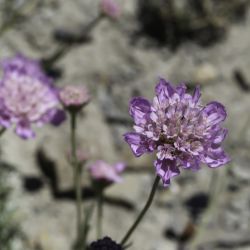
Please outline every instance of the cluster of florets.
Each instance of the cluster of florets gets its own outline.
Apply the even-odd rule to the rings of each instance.
[[[29,59],[23,56],[19,55],[13,58],[5,60],[2,64],[3,68],[3,77],[0,83],[0,125],[7,128],[14,124],[16,132],[20,137],[26,139],[34,137],[35,134],[31,126],[33,124],[40,126],[45,123],[51,123],[58,126],[65,118],[64,111],[57,109],[58,102],[57,89],[52,84],[52,80],[45,75],[38,62]]]
[[[122,250],[122,246],[114,241],[109,237],[105,236],[107,237],[104,237],[104,238],[91,243],[90,248],[89,246],[89,250]]]
[[[82,85],[68,85],[61,89],[59,93],[59,98],[61,102],[65,108],[66,109],[70,111],[78,111],[85,105],[89,102],[90,98],[88,91],[86,87]]]
[[[222,122],[224,121],[227,115],[224,106],[217,102],[212,102],[204,106],[200,102],[200,89],[196,88],[193,95],[186,93],[186,87],[183,83],[175,87],[161,78],[155,89],[156,95],[152,102],[142,97],[133,98],[130,103],[129,111],[134,121],[134,132],[129,132],[124,135],[125,140],[130,146],[134,154],[138,157],[145,153],[149,153],[156,152],[157,159],[154,163],[157,174],[161,177],[163,182],[166,186],[170,184],[170,179],[180,173],[180,168],[186,168],[194,170],[200,169],[200,164],[204,163],[213,168],[226,164],[229,160],[229,158],[222,148],[221,145],[227,134],[227,129],[221,127]]]

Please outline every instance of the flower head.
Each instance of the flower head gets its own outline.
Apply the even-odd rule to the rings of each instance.
[[[68,85],[60,90],[59,95],[60,100],[64,107],[68,110],[73,110],[77,111],[79,110],[85,105],[89,102],[90,98],[88,91],[86,87],[81,85],[82,86],[72,85]]]
[[[227,114],[223,105],[217,102],[211,102],[204,106],[200,103],[200,89],[196,88],[192,96],[186,92],[186,87],[183,83],[175,87],[161,78],[155,89],[156,95],[152,102],[142,97],[133,98],[130,103],[129,111],[134,121],[134,132],[125,133],[124,137],[125,141],[129,144],[134,154],[138,157],[145,153],[149,153],[156,152],[157,159],[154,163],[157,173],[162,179],[165,186],[170,185],[170,179],[175,176],[180,174],[180,168],[188,168],[194,170],[200,169],[200,164],[204,163],[213,168],[223,165],[229,162],[229,157],[224,151],[221,145],[227,134],[227,129],[221,127],[222,122],[226,119]]]
[[[19,55],[16,57],[3,61],[3,78],[0,84],[0,124],[6,128],[13,124],[16,126],[16,132],[22,139],[27,139],[35,136],[35,134],[31,127],[32,123],[39,125],[50,122],[55,125],[59,125],[65,119],[65,115],[63,111],[56,108],[59,102],[57,96],[57,90],[53,87],[52,82],[43,72],[38,63],[23,56]]]
[[[122,250],[122,246],[114,241],[109,237],[105,236],[107,237],[104,237],[104,238],[91,243],[90,248],[90,250],[101,250],[105,249],[112,250]]]
[[[120,16],[121,12],[120,7],[117,2],[114,1],[116,0],[101,0],[100,6],[101,8],[102,13],[109,17],[114,18],[118,18]]]
[[[91,176],[94,182],[97,182],[109,185],[110,184],[120,182],[122,181],[122,179],[120,175],[124,170],[126,166],[124,163],[120,162],[112,166],[105,162],[100,160],[98,160],[89,167],[90,173]]]

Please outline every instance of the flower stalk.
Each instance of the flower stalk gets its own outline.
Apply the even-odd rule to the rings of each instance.
[[[141,221],[151,205],[157,189],[160,179],[161,178],[157,175],[154,182],[148,199],[144,207],[134,223],[128,231],[122,240],[120,244],[124,247],[124,246],[130,237]]]
[[[71,117],[71,149],[72,159],[72,163],[74,174],[75,193],[76,195],[76,215],[77,213],[76,222],[77,237],[79,240],[79,238],[81,234],[82,212],[82,204],[81,183],[81,166],[82,165],[78,164],[77,158],[76,145],[76,124],[77,114],[76,112],[72,112],[70,113]]]
[[[103,209],[103,189],[100,189],[97,194],[97,237],[98,239],[101,238],[102,234],[102,225]]]

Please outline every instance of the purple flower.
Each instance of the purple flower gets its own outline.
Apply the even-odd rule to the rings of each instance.
[[[133,98],[130,103],[129,112],[135,123],[134,128],[135,132],[126,133],[124,136],[125,141],[129,144],[135,156],[138,157],[146,153],[156,152],[157,158],[154,163],[157,173],[162,179],[165,186],[170,185],[170,179],[175,176],[180,174],[180,168],[188,168],[194,170],[199,170],[202,162],[213,168],[218,167],[229,162],[229,157],[224,151],[221,145],[227,134],[228,130],[220,126],[226,118],[227,114],[223,105],[217,102],[212,102],[203,107],[200,101],[200,89],[196,88],[192,96],[186,92],[186,87],[183,83],[175,87],[161,78],[155,89],[156,95],[152,102],[142,97]]]
[[[116,0],[101,0],[100,6],[103,13],[105,15],[112,18],[118,18],[120,16],[121,12],[120,7],[117,2],[114,1]]]
[[[105,162],[100,160],[98,160],[89,167],[91,178],[96,182],[103,182],[107,184],[110,184],[120,182],[122,181],[121,174],[124,170],[126,167],[126,165],[124,163],[120,162],[112,166]]]
[[[78,111],[85,105],[89,102],[90,98],[88,91],[86,87],[82,85],[68,85],[61,89],[59,93],[59,98],[63,106],[68,110]]]
[[[65,120],[65,113],[57,109],[58,102],[57,91],[53,86],[51,80],[46,76],[37,62],[20,55],[16,56],[16,57],[4,60],[2,64],[3,68],[3,78],[0,84],[0,125],[7,128],[13,124],[16,126],[15,131],[21,138],[26,139],[33,138],[35,134],[31,127],[32,123],[40,126],[49,122],[55,125],[58,125]]]

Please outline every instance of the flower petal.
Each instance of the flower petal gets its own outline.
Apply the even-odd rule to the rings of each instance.
[[[115,164],[114,167],[117,173],[122,173],[125,169],[127,166],[124,162],[119,162]]]
[[[210,149],[206,155],[204,156],[203,161],[205,163],[210,167],[213,168],[219,167],[223,165],[224,165],[230,161],[230,158],[225,152],[222,148],[217,148],[215,149]]]
[[[187,87],[186,86],[184,83],[180,83],[176,88],[176,92],[178,93],[181,98],[185,95]]]
[[[54,126],[58,126],[62,124],[66,119],[66,115],[64,111],[60,109],[55,108],[50,110],[45,114],[41,117],[41,118],[37,123],[38,126],[42,126],[43,124],[50,123]]]
[[[168,100],[175,92],[175,89],[172,87],[170,83],[165,80],[166,79],[161,78],[158,84],[156,85],[155,90],[156,94],[158,97],[160,102],[164,101],[167,97]]]
[[[174,160],[166,160],[160,161],[162,160],[156,160],[154,163],[155,168],[157,173],[159,177],[160,176],[163,182],[164,186],[168,186],[170,183],[171,178],[172,178],[180,174],[180,170],[179,169],[176,165],[176,161]]]
[[[4,110],[0,110],[0,125],[6,128],[10,127],[11,124],[10,117]]]
[[[217,124],[225,120],[227,116],[227,114],[224,106],[218,102],[215,102],[215,101],[206,105],[206,106],[203,110],[203,111],[207,116],[207,120],[209,125],[212,126]]]
[[[55,126],[58,126],[62,124],[66,119],[66,115],[64,111],[60,109],[54,109],[54,111],[52,115],[51,113],[50,122],[51,124]]]
[[[131,149],[136,157],[138,157],[145,153],[151,152],[153,151],[153,147],[152,143],[154,142],[149,141],[148,138],[138,133],[134,132],[128,132],[130,133],[126,133],[124,136],[125,141],[130,145]]]
[[[183,153],[180,158],[182,167],[186,169],[190,169],[194,171],[198,171],[200,168],[200,161],[199,157],[195,157],[192,155],[188,155],[190,154]]]
[[[16,125],[16,131],[15,129],[16,134],[20,136],[23,139],[28,139],[33,138],[35,137],[35,133],[34,132],[31,128],[30,124],[28,122],[24,121],[20,122]]]
[[[151,109],[151,105],[149,101],[146,99],[141,97],[138,97],[134,98],[130,101],[129,112],[132,117],[134,120],[135,124],[140,124],[145,123],[145,115],[149,113]]]
[[[223,142],[228,133],[228,129],[223,128],[219,130],[215,135],[213,140],[213,144],[217,145]]]
[[[198,87],[196,87],[194,91],[193,98],[192,98],[194,103],[197,104],[198,103],[201,96],[200,89],[199,85]]]

